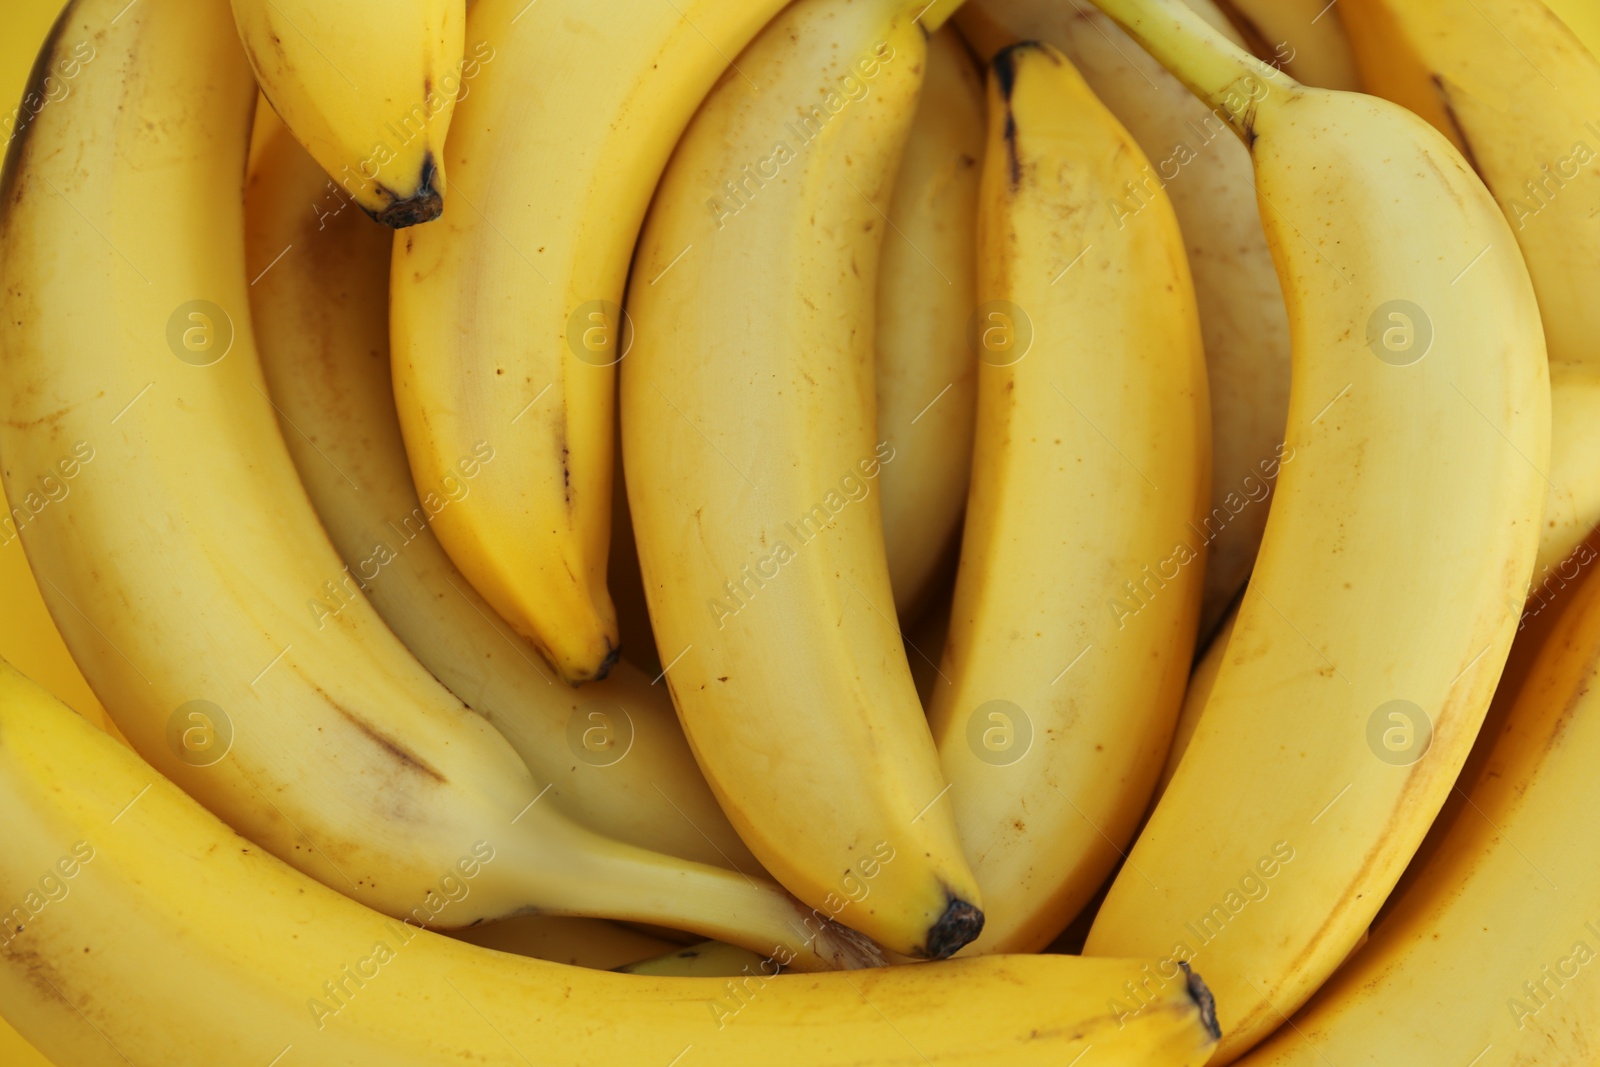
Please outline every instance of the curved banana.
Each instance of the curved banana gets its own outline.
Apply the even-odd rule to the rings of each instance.
[[[1577,1067],[1594,1062],[1594,1035],[1600,1031],[1600,993],[1585,969],[1596,959],[1596,899],[1600,897],[1600,832],[1592,815],[1599,794],[1593,769],[1600,756],[1600,582],[1590,578],[1545,645],[1502,731],[1494,739],[1483,774],[1471,787],[1470,799],[1417,879],[1363,948],[1280,1033],[1244,1061],[1254,1067],[1321,1064],[1358,1065],[1471,1062]]]
[[[639,337],[622,370],[624,460],[651,616],[680,719],[714,791],[756,857],[796,895],[904,955],[947,956],[977,935],[983,917],[895,622],[875,481],[898,453],[873,436],[873,302],[887,197],[912,119],[925,58],[924,35],[908,0],[800,0],[766,28],[703,105],[672,158],[641,241],[629,300]],[[748,183],[736,198],[724,182]]]
[[[77,0],[48,45],[52,57],[94,38],[102,65],[69,107],[44,108],[13,146],[0,187],[0,297],[10,328],[0,369],[0,452],[10,493],[69,460],[82,467],[72,491],[21,531],[50,607],[85,674],[132,745],[160,771],[265,849],[379,910],[449,928],[534,908],[660,923],[764,951],[791,945],[804,967],[874,960],[859,938],[821,923],[772,884],[634,848],[585,831],[539,800],[541,789],[504,738],[443,688],[384,625],[329,542],[299,482],[267,397],[252,337],[244,263],[241,191],[255,91],[223,0]],[[450,902],[436,888],[469,861],[479,871],[470,900]],[[822,932],[804,949],[808,921]]]
[[[1335,90],[1360,91],[1362,85],[1348,38],[1341,23],[1339,4],[1315,0],[1215,0],[1247,39],[1258,57],[1289,74],[1306,85]]]
[[[1196,525],[1191,543],[1208,551],[1198,634],[1210,635],[1248,578],[1258,551],[1281,458],[1288,404],[1290,347],[1287,311],[1258,211],[1248,153],[1219,117],[1086,0],[971,0],[957,22],[985,55],[1018,40],[1042,40],[1062,50],[1152,161],[1112,198],[1118,219],[1132,226],[1162,192],[1170,200],[1187,247],[1205,349],[1212,415],[1212,484],[1209,510]],[[1234,33],[1225,16],[1208,0],[1188,0],[1188,5],[1225,32]]]
[[[890,233],[883,245],[877,304],[877,432],[897,456],[879,475],[884,538],[898,618],[907,625],[927,604],[932,584],[949,565],[967,497],[975,417],[977,362],[968,331],[976,306],[974,272],[977,192],[984,139],[984,101],[981,77],[958,33],[948,26],[929,38],[926,76],[889,207]]]
[[[464,51],[465,0],[341,0],[335,4],[313,0],[231,0],[238,33],[262,91],[291,130],[347,197],[387,227],[409,227],[439,217],[445,196],[444,147],[454,109],[486,56],[481,47],[469,57]]]
[[[1600,239],[1594,228],[1600,205],[1600,61],[1538,0],[1478,0],[1467,12],[1444,0],[1345,0],[1340,5],[1363,76],[1373,92],[1415,111],[1453,141],[1495,196],[1523,253],[1538,299],[1549,354],[1552,397],[1552,445],[1545,519],[1533,582],[1544,582],[1600,521],[1600,271]]]
[[[1197,977],[1176,985],[1136,1019],[1122,1021],[1107,1012],[1106,1002],[1150,963],[1058,957],[996,958],[841,974],[721,979],[657,978],[586,970],[479,949],[378,915],[305,878],[231,832],[132,754],[85,723],[6,666],[0,665],[0,809],[7,813],[7,845],[0,853],[0,898],[10,912],[0,933],[0,1011],[55,1062],[83,1067],[157,1063],[173,1067],[282,1061],[312,1067],[443,1067],[469,1061],[491,1067],[609,1063],[765,1064],[813,1067],[934,1061],[946,1066],[1058,1067],[1093,1048],[1097,1060],[1155,1067],[1200,1067],[1216,1044],[1210,997]]]
[[[1514,635],[1537,545],[1549,443],[1549,392],[1538,307],[1508,225],[1477,177],[1444,138],[1413,114],[1376,98],[1304,87],[1241,52],[1175,0],[1096,0],[1100,6],[1234,125],[1251,149],[1264,224],[1288,299],[1294,353],[1286,454],[1266,535],[1213,691],[1184,757],[1096,917],[1086,953],[1161,952],[1207,968],[1224,1006],[1218,1062],[1227,1062],[1261,1039],[1306,999],[1351,951],[1425,833],[1470,749]]]
[[[319,169],[281,125],[269,134],[247,188],[246,241],[252,309],[264,375],[300,478],[353,579],[381,616],[431,673],[505,735],[539,781],[551,784],[550,802],[570,818],[619,841],[756,874],[760,869],[716,804],[682,736],[664,684],[652,687],[636,668],[620,663],[608,679],[578,691],[560,683],[534,649],[504,626],[449,561],[431,532],[431,515],[413,489],[393,404],[388,365],[387,297],[391,235],[332,196]]]
[[[731,978],[747,975],[761,977],[771,973],[770,965],[758,954],[720,942],[710,941],[682,947],[672,952],[616,968],[623,973],[660,976]]]
[[[469,39],[490,42],[494,51],[456,117],[447,155],[455,194],[466,206],[435,225],[396,239],[392,278],[393,372],[396,398],[414,478],[423,495],[458,479],[482,442],[494,448],[499,461],[485,470],[471,495],[436,517],[435,533],[456,564],[489,603],[572,683],[605,676],[620,643],[605,578],[612,470],[614,369],[633,344],[632,324],[620,319],[623,288],[643,215],[680,133],[729,61],[783,5],[783,0],[594,3],[589,0],[476,0],[469,18]],[[735,170],[726,180],[750,182]]]
[[[962,838],[985,900],[987,922],[971,952],[1037,952],[1055,938],[1108,876],[1143,815],[1167,750],[1192,657],[1205,554],[1188,546],[1209,494],[1209,405],[1199,324],[1182,236],[1170,204],[1159,193],[1136,222],[1126,224],[1108,205],[1149,163],[1063,55],[1047,45],[1019,44],[1000,51],[990,63],[988,139],[979,214],[978,290],[986,320],[973,477],[949,632],[929,716]]]

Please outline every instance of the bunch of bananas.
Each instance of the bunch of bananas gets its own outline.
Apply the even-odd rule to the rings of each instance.
[[[1600,797],[1590,765],[1600,752],[1600,456],[1600,21],[1573,0],[1200,0],[69,0],[23,75],[51,0],[17,13],[0,203],[0,585],[0,1010],[5,1064],[85,1065],[808,1064],[1592,1064],[1600,1042],[1600,838],[1571,814]]]

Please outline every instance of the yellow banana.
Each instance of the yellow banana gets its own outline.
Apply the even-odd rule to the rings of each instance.
[[[1590,578],[1545,644],[1502,730],[1493,740],[1483,774],[1435,854],[1364,947],[1277,1036],[1243,1061],[1255,1067],[1338,1063],[1340,1067],[1408,1063],[1479,1063],[1579,1067],[1594,1062],[1594,1035],[1600,1031],[1600,995],[1587,972],[1600,944],[1600,835],[1592,815],[1598,794],[1594,770],[1600,747],[1600,582]]]
[[[1327,89],[1357,91],[1363,87],[1340,16],[1340,5],[1334,0],[1216,0],[1239,28],[1259,57],[1305,84]]]
[[[763,969],[766,961],[758,954],[719,942],[711,941],[683,947],[669,953],[616,968],[625,973],[659,976],[730,978],[745,976],[761,977],[770,973],[770,965]]]
[[[629,297],[638,340],[622,369],[624,459],[651,618],[680,719],[714,791],[756,857],[794,894],[904,955],[947,956],[977,935],[983,919],[895,622],[875,479],[898,453],[873,434],[874,296],[887,199],[913,116],[926,53],[916,5],[905,0],[801,0],[767,27],[708,98],[675,151],[642,238]]]
[[[1289,304],[1294,363],[1285,459],[1262,547],[1209,701],[1180,764],[1096,917],[1084,951],[1090,954],[1160,953],[1205,967],[1224,1007],[1219,1063],[1240,1055],[1304,1002],[1354,947],[1424,834],[1469,751],[1508,652],[1536,551],[1549,445],[1549,389],[1538,306],[1509,227],[1482,184],[1445,138],[1407,111],[1372,97],[1307,88],[1238,50],[1176,0],[1096,0],[1099,5],[1234,126],[1251,150],[1262,218]]]
[[[1373,92],[1415,111],[1451,139],[1477,171],[1505,213],[1531,274],[1545,330],[1552,390],[1552,450],[1545,518],[1533,582],[1545,581],[1600,520],[1600,310],[1600,238],[1595,229],[1600,206],[1600,156],[1600,61],[1538,0],[1477,0],[1469,10],[1441,0],[1347,0],[1340,4],[1364,78]]]
[[[931,586],[950,562],[967,495],[976,401],[977,360],[968,335],[976,305],[974,275],[977,190],[984,135],[983,81],[958,33],[947,26],[929,39],[927,73],[889,206],[890,233],[882,250],[877,308],[877,418],[880,436],[897,456],[880,474],[884,538],[898,618],[908,623],[927,605]]]
[[[289,128],[351,200],[388,227],[407,227],[438,218],[445,194],[444,147],[457,99],[464,96],[485,55],[464,53],[465,0],[344,0],[335,4],[312,0],[232,0],[240,39],[263,92]]]
[[[1177,722],[1173,732],[1172,743],[1155,790],[1156,799],[1163,794],[1192,738],[1208,701],[1225,658],[1228,644],[1239,614],[1234,610],[1227,614],[1200,659],[1193,667]]]
[[[970,960],[842,974],[719,979],[657,978],[585,970],[479,949],[373,913],[287,868],[230,831],[121,746],[89,726],[8,667],[0,665],[0,810],[7,812],[7,841],[1,857],[0,1007],[43,1052],[72,1067],[158,1063],[173,1067],[281,1061],[313,1067],[443,1067],[469,1060],[490,1067],[619,1063],[765,1064],[814,1067],[845,1064],[1060,1065],[1093,1049],[1095,1061],[1146,1067],[1200,1067],[1216,1044],[1210,997],[1197,977],[1173,988],[1139,1018],[1123,1025],[1105,1009],[1109,996],[1140,974],[1142,962],[1041,956]]]
[[[434,226],[397,237],[394,253],[392,307],[395,393],[413,474],[424,493],[455,479],[479,442],[489,442],[500,458],[467,499],[437,516],[434,531],[458,567],[515,630],[535,643],[568,682],[602,677],[616,657],[619,635],[605,580],[611,490],[614,369],[633,344],[632,324],[621,320],[622,292],[640,223],[679,134],[718,75],[783,2],[621,0],[600,5],[583,0],[476,0],[469,18],[468,39],[488,42],[493,52],[459,111],[447,155],[455,195],[467,206]]]
[[[1547,6],[1556,13],[1580,39],[1591,53],[1600,56],[1600,6],[1595,5],[1592,0],[1544,0]]]
[[[1018,40],[1042,40],[1061,49],[1152,161],[1110,199],[1108,206],[1125,225],[1133,225],[1161,192],[1169,198],[1187,246],[1205,348],[1211,405],[1213,475],[1210,508],[1195,528],[1195,539],[1208,549],[1198,634],[1209,635],[1249,577],[1267,520],[1270,497],[1280,465],[1288,402],[1290,349],[1287,312],[1257,208],[1248,153],[1216,115],[1086,0],[974,0],[958,16],[962,29],[986,55]],[[1188,5],[1225,33],[1235,34],[1224,15],[1208,0],[1190,0]]]
[[[620,663],[607,680],[577,691],[561,683],[534,649],[504,626],[449,561],[431,533],[431,515],[413,489],[394,408],[388,368],[387,294],[390,235],[337,197],[316,165],[281,125],[269,133],[247,190],[247,253],[253,314],[266,382],[301,480],[357,586],[427,669],[503,734],[551,794],[547,799],[571,818],[618,840],[695,860],[759,873],[759,868],[718,808],[684,741],[664,685],[651,686],[636,668]],[[454,507],[452,496],[440,496],[436,503]]]
[[[489,949],[568,965],[600,970],[611,970],[678,951],[683,946],[626,926],[603,920],[565,916],[526,915],[448,932],[452,939]]]
[[[9,323],[0,370],[0,445],[7,489],[21,500],[35,479],[54,472],[73,486],[22,530],[23,541],[70,649],[128,740],[160,771],[264,848],[382,911],[448,928],[531,909],[657,922],[765,951],[781,945],[807,967],[874,960],[856,936],[821,923],[773,884],[626,846],[581,828],[538,799],[542,790],[506,741],[443,688],[381,622],[323,532],[297,477],[266,394],[253,340],[244,263],[241,191],[255,91],[223,0],[77,0],[47,46],[55,60],[90,38],[101,54],[71,106],[43,109],[8,156],[0,225],[0,297]],[[465,903],[439,894],[470,862],[478,873]]]
[[[1188,545],[1209,494],[1209,409],[1199,321],[1182,237],[1172,207],[1159,192],[1137,221],[1126,224],[1108,204],[1149,165],[1142,152],[1060,53],[1047,45],[1021,44],[1002,50],[990,63],[988,139],[980,201],[978,278],[984,327],[974,474],[948,637],[929,715],[962,838],[985,900],[987,923],[973,952],[1039,951],[1055,937],[1101,885],[1137,828],[1167,751],[1192,656],[1205,556]]]

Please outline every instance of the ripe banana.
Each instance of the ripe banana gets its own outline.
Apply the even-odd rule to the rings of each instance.
[[[758,859],[794,894],[904,955],[944,957],[976,937],[983,919],[895,622],[875,479],[898,454],[874,435],[874,297],[887,200],[912,119],[926,54],[916,4],[902,0],[800,0],[767,27],[707,99],[676,150],[642,237],[629,296],[638,339],[622,370],[624,460],[650,613],[681,721],[714,791]]]
[[[415,481],[424,493],[456,478],[479,442],[489,442],[499,457],[469,498],[438,516],[434,531],[458,567],[513,628],[538,646],[567,682],[603,677],[617,655],[618,631],[605,579],[612,468],[614,369],[633,344],[632,324],[621,319],[622,292],[641,221],[677,138],[719,73],[779,8],[783,0],[594,3],[589,0],[476,0],[469,18],[469,40],[491,42],[494,54],[460,108],[447,152],[454,194],[467,205],[431,227],[396,237],[392,279],[393,370],[396,398]]]
[[[1472,744],[1515,631],[1537,544],[1549,442],[1549,393],[1542,332],[1532,287],[1506,221],[1472,171],[1443,137],[1409,112],[1372,97],[1306,88],[1232,46],[1176,0],[1096,0],[1099,5],[1232,124],[1251,149],[1264,224],[1288,299],[1294,351],[1286,457],[1262,548],[1209,701],[1183,758],[1098,914],[1084,950],[1090,954],[1162,953],[1203,963],[1224,1005],[1221,1063],[1245,1051],[1308,998],[1356,944],[1437,812]]]
[[[433,220],[442,213],[446,185],[442,154],[454,109],[486,53],[464,54],[465,0],[344,0],[335,4],[312,0],[232,0],[239,36],[262,90],[287,125],[349,198],[380,222],[392,227],[406,227]]]
[[[720,942],[710,941],[679,948],[675,951],[617,968],[620,972],[644,975],[690,977],[735,978],[743,975],[763,977],[772,973],[771,966],[758,954]]]
[[[1225,658],[1228,644],[1239,614],[1234,610],[1227,614],[1200,659],[1193,667],[1177,722],[1173,732],[1172,743],[1154,793],[1157,800],[1165,791],[1182,758],[1197,727]]]
[[[1415,111],[1451,139],[1477,171],[1504,211],[1534,282],[1549,352],[1552,399],[1552,449],[1546,510],[1534,583],[1544,581],[1600,521],[1600,302],[1600,244],[1595,228],[1600,209],[1600,158],[1600,61],[1538,0],[1477,0],[1469,11],[1443,0],[1347,0],[1340,4],[1364,78],[1373,92]]]
[[[1362,84],[1340,16],[1340,7],[1336,0],[1216,0],[1246,37],[1258,57],[1285,71],[1306,85],[1335,90],[1360,91]]]
[[[1288,401],[1290,348],[1287,311],[1258,213],[1248,151],[1227,131],[1227,125],[1087,0],[974,0],[958,15],[958,24],[986,56],[1018,40],[1042,40],[1064,51],[1091,88],[1132,135],[1152,163],[1113,196],[1108,206],[1125,225],[1134,225],[1160,192],[1169,198],[1187,246],[1205,348],[1211,404],[1213,478],[1209,510],[1195,528],[1191,544],[1208,550],[1198,633],[1209,635],[1248,578],[1266,525],[1270,497],[1281,460]],[[1188,0],[1211,24],[1233,34],[1226,17],[1208,0]]]
[[[252,337],[243,252],[242,185],[255,91],[223,0],[77,0],[46,46],[52,60],[91,38],[100,54],[71,107],[45,107],[13,146],[0,187],[0,296],[9,328],[0,369],[0,446],[7,489],[17,495],[42,474],[76,468],[75,487],[22,529],[23,542],[69,647],[119,726],[146,760],[260,846],[380,910],[449,928],[532,908],[661,923],[763,950],[793,946],[803,967],[873,959],[852,936],[825,925],[810,950],[798,947],[811,915],[769,883],[635,849],[585,831],[557,813],[507,742],[431,678],[359,595],[301,488],[267,397]],[[469,862],[477,873],[470,902],[449,902],[433,889]]]
[[[1559,16],[1578,37],[1592,54],[1600,56],[1600,6],[1596,6],[1592,0],[1544,0],[1547,6]]]
[[[880,435],[897,457],[880,474],[884,539],[898,619],[906,625],[927,606],[931,586],[950,563],[967,496],[975,417],[977,361],[968,332],[976,306],[974,274],[977,190],[984,139],[984,104],[982,79],[958,33],[948,26],[929,38],[926,76],[889,207],[890,234],[884,239],[877,304],[877,418]]]
[[[1368,943],[1277,1036],[1243,1061],[1254,1067],[1269,1065],[1440,1063],[1538,1064],[1544,1067],[1577,1067],[1594,1062],[1594,1035],[1600,1031],[1600,992],[1583,968],[1596,959],[1600,936],[1600,832],[1592,815],[1598,797],[1594,765],[1600,757],[1600,582],[1590,578],[1545,645],[1462,811],[1432,859]]]
[[[472,479],[462,477],[424,506],[413,489],[393,402],[389,376],[387,304],[391,234],[348,206],[281,123],[268,136],[247,188],[246,240],[252,310],[268,391],[302,482],[348,570],[342,593],[365,596],[429,671],[501,732],[551,794],[546,800],[580,823],[621,841],[758,875],[760,869],[717,806],[683,738],[664,685],[652,687],[636,668],[620,663],[608,679],[578,691],[560,683],[535,650],[505,627],[449,561],[431,532],[431,515],[473,491]]]
[[[447,932],[452,939],[494,950],[569,965],[601,970],[610,970],[679,951],[683,946],[622,925],[603,920],[564,916],[526,915]]]
[[[1172,207],[1158,191],[1139,219],[1126,225],[1108,205],[1149,166],[1144,154],[1061,54],[1047,45],[1019,44],[1000,51],[990,63],[988,136],[979,213],[978,290],[985,319],[974,471],[949,632],[929,715],[960,832],[985,902],[988,922],[973,952],[1037,952],[1056,937],[1105,879],[1136,830],[1167,751],[1192,658],[1205,555],[1188,544],[1209,495],[1209,405],[1198,316],[1182,237]]]
[[[549,1067],[599,1063],[765,1064],[814,1067],[848,1064],[1061,1065],[1092,1049],[1097,1063],[1200,1067],[1216,1044],[1210,997],[1197,977],[1176,985],[1138,1018],[1119,1026],[1105,1002],[1149,963],[1060,957],[998,958],[830,975],[702,979],[612,975],[486,951],[380,916],[308,880],[235,835],[128,751],[100,734],[8,667],[0,665],[0,810],[7,812],[7,842],[1,856],[0,1011],[56,1062],[81,1067],[160,1063],[172,1067],[282,1061],[310,1067],[443,1067],[469,1060],[491,1067],[526,1067],[530,1054]]]

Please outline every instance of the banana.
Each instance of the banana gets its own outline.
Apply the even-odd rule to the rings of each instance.
[[[1167,750],[1193,651],[1205,553],[1187,547],[1209,494],[1209,410],[1199,321],[1182,237],[1170,204],[1159,193],[1136,222],[1125,223],[1109,205],[1149,164],[1141,151],[1060,53],[1046,45],[1020,44],[1000,51],[990,63],[988,139],[979,212],[978,290],[985,319],[974,471],[950,627],[929,715],[960,831],[986,904],[987,927],[970,952],[1037,952],[1056,937],[1105,879],[1137,827]]]
[[[1262,547],[1214,688],[1186,752],[1095,919],[1085,950],[1088,955],[1158,953],[1204,966],[1224,1007],[1219,1063],[1238,1057],[1304,1002],[1354,947],[1438,811],[1472,743],[1506,658],[1537,549],[1549,444],[1549,389],[1537,303],[1509,226],[1469,166],[1440,134],[1405,110],[1372,97],[1307,88],[1238,50],[1175,0],[1097,0],[1097,4],[1232,123],[1251,150],[1264,227],[1287,295],[1294,352],[1285,460]]]
[[[912,120],[926,53],[915,5],[904,0],[800,0],[767,27],[707,99],[676,150],[641,239],[629,299],[638,341],[622,368],[622,431],[630,501],[652,621],[680,719],[713,789],[754,854],[792,893],[904,955],[946,957],[977,935],[983,917],[896,626],[875,480],[899,453],[873,434],[874,296],[887,199]]]
[[[1164,793],[1194,734],[1225,659],[1228,644],[1238,617],[1237,611],[1231,611],[1224,619],[1201,657],[1191,672],[1183,703],[1172,737],[1172,743],[1154,793],[1157,800]]]
[[[764,970],[763,965],[766,961],[758,954],[719,942],[711,941],[680,948],[676,951],[616,968],[623,973],[659,976],[730,978],[752,975],[760,977],[770,973],[770,965]]]
[[[883,246],[877,305],[877,420],[880,434],[897,456],[880,474],[884,538],[898,618],[907,625],[927,606],[933,584],[949,565],[967,496],[975,417],[977,362],[968,334],[976,304],[973,270],[979,166],[984,144],[984,98],[981,78],[959,35],[948,26],[929,39],[926,76],[889,206],[890,233]]]
[[[617,656],[618,631],[605,573],[611,492],[614,368],[633,346],[632,324],[620,319],[623,288],[642,218],[679,134],[728,62],[782,6],[782,0],[594,3],[584,0],[477,0],[469,16],[468,38],[492,51],[455,120],[447,154],[455,194],[468,208],[395,240],[392,280],[393,371],[396,398],[415,482],[425,492],[456,478],[482,441],[494,448],[500,460],[484,472],[472,495],[436,518],[435,534],[462,572],[518,633],[531,640],[569,683],[603,677]]]
[[[1333,90],[1360,91],[1362,84],[1340,16],[1338,0],[1217,0],[1260,58],[1283,70],[1304,84]]]
[[[1591,53],[1600,56],[1600,9],[1590,0],[1544,0],[1547,6],[1558,15],[1580,39]]]
[[[1474,167],[1505,213],[1533,281],[1546,334],[1552,391],[1552,449],[1545,517],[1534,582],[1544,582],[1600,521],[1600,323],[1600,242],[1595,229],[1600,207],[1600,178],[1584,171],[1600,170],[1600,61],[1538,0],[1478,0],[1470,12],[1442,0],[1348,0],[1340,5],[1363,76],[1372,91],[1414,111],[1447,135]]]
[[[73,492],[48,504],[22,531],[23,543],[70,649],[125,736],[152,765],[265,849],[383,912],[452,927],[532,909],[653,922],[767,951],[781,945],[807,967],[875,961],[877,954],[857,937],[824,923],[771,884],[630,847],[582,829],[540,800],[540,786],[504,739],[441,686],[382,623],[327,539],[298,479],[268,400],[252,336],[243,251],[242,185],[255,91],[223,0],[77,0],[46,47],[54,60],[91,38],[100,54],[70,107],[45,107],[13,145],[0,188],[0,297],[9,324],[0,371],[0,445],[7,491],[23,500],[33,479],[54,472],[73,479]],[[470,902],[452,902],[437,889],[468,863],[478,872]]]
[[[158,1063],[175,1067],[282,1061],[310,1067],[443,1067],[468,1061],[492,1067],[607,1063],[741,1065],[757,1062],[788,1067],[858,1064],[1061,1065],[1093,1048],[1096,1063],[1200,1067],[1216,1044],[1211,997],[1197,977],[1177,984],[1135,1020],[1107,1014],[1106,1000],[1150,963],[1058,957],[992,958],[841,974],[720,979],[656,978],[585,970],[481,949],[378,915],[300,875],[238,837],[128,751],[88,725],[8,667],[0,666],[0,810],[7,812],[7,841],[1,857],[0,1011],[55,1062],[83,1067]]]
[[[601,970],[621,969],[625,965],[660,957],[682,949],[681,945],[609,921],[566,916],[527,915],[448,932],[452,939],[489,949],[569,965]]]
[[[1112,198],[1113,212],[1131,225],[1160,192],[1170,200],[1186,243],[1200,317],[1211,399],[1213,472],[1210,507],[1194,534],[1208,551],[1198,633],[1209,635],[1248,578],[1266,525],[1270,498],[1281,459],[1288,403],[1290,349],[1287,311],[1257,209],[1248,151],[1227,133],[1226,124],[1086,0],[974,0],[958,15],[958,24],[985,55],[1018,40],[1043,40],[1062,50],[1153,163]],[[1188,5],[1225,32],[1234,33],[1225,16],[1208,0],[1191,0]]]
[[[449,561],[430,531],[430,514],[413,489],[392,398],[388,366],[387,300],[391,235],[348,205],[281,123],[269,134],[247,188],[246,241],[253,318],[268,391],[302,482],[356,585],[428,670],[505,735],[539,781],[552,784],[547,802],[605,836],[697,861],[759,873],[759,867],[716,804],[681,734],[665,686],[651,686],[636,668],[620,663],[608,679],[578,691],[560,683],[535,650],[505,627]],[[459,478],[459,494],[434,497],[442,507],[471,492],[471,479]]]
[[[232,0],[240,40],[264,94],[289,128],[350,199],[380,222],[397,229],[431,221],[442,214],[446,183],[442,152],[457,100],[471,91],[466,87],[484,56],[464,54],[465,0],[348,0],[330,4],[315,0]]]
[[[1440,843],[1438,851],[1368,943],[1279,1034],[1244,1061],[1254,1067],[1269,1065],[1436,1063],[1539,1064],[1545,1067],[1576,1067],[1594,1062],[1594,1035],[1600,1031],[1600,994],[1582,969],[1596,958],[1600,877],[1600,835],[1592,816],[1598,792],[1593,771],[1600,747],[1600,585],[1590,577],[1545,644],[1502,730],[1492,742],[1484,772],[1470,788],[1470,800]]]

